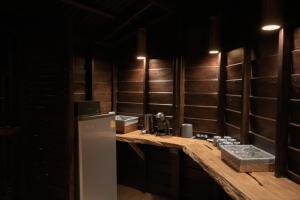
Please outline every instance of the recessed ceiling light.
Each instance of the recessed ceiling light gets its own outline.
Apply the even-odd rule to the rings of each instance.
[[[211,50],[210,49],[209,54],[218,54],[220,52],[217,50]]]
[[[262,27],[262,30],[267,31],[271,31],[278,30],[280,27],[280,25],[273,24],[271,25],[266,25]]]
[[[140,60],[145,60],[147,58],[144,56],[137,56],[137,59]]]

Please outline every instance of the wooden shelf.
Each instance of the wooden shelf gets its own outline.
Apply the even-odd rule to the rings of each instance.
[[[117,134],[116,137],[117,141],[152,145],[171,148],[177,148],[181,149],[204,169],[233,199],[242,200],[281,200],[285,199],[294,200],[298,200],[300,195],[300,186],[286,178],[276,178],[272,172],[264,172],[242,173],[237,172],[222,161],[220,151],[210,143],[206,141],[170,136],[156,136],[147,134],[143,134],[139,131],[135,131],[127,134]]]

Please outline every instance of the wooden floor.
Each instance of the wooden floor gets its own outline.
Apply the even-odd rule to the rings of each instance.
[[[148,193],[144,193],[136,189],[122,185],[118,185],[118,200],[168,200],[167,198],[159,197],[159,196]]]

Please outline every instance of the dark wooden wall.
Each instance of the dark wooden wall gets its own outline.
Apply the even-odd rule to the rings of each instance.
[[[254,48],[255,59],[252,63],[251,90],[251,98],[250,102],[251,106],[250,111],[250,142],[255,145],[268,151],[274,154],[275,152],[276,127],[277,107],[277,81],[279,66],[282,65],[280,57],[283,55],[280,51],[280,36],[279,32],[274,32],[276,33],[263,34],[257,44],[257,48]]]
[[[68,121],[69,117],[68,110],[68,96],[67,94],[69,83],[68,65],[69,59],[66,36],[67,35],[63,25],[58,21],[46,19],[42,22],[38,22],[34,20],[27,24],[22,33],[23,59],[24,76],[23,77],[23,104],[24,112],[22,116],[23,134],[27,141],[24,147],[26,163],[26,176],[27,180],[26,187],[26,198],[35,199],[67,199],[69,195],[69,157],[67,148],[68,144]]]
[[[207,55],[190,58],[190,59],[186,61],[185,70],[185,89],[184,118],[184,122],[193,124],[194,133],[198,133],[202,132],[212,134],[216,134],[217,132],[218,95],[219,79],[219,73],[220,59],[218,54],[216,55]]]
[[[148,75],[149,73],[148,86],[148,98],[147,111],[148,113],[155,114],[159,112],[163,112],[171,122],[170,124],[172,125],[174,112],[173,105],[174,97],[173,92],[174,86],[173,88],[174,70],[174,62],[170,59],[149,59],[149,68]]]
[[[242,68],[244,61],[244,48],[240,48],[231,51],[227,53],[226,77],[225,90],[226,97],[225,112],[225,134],[233,137],[239,139],[241,139],[240,135],[241,131],[242,107],[242,92],[243,88],[242,73]]]
[[[144,94],[145,82],[144,84],[145,76],[145,65],[143,60],[132,60],[134,61],[120,63],[118,67],[117,92],[117,114],[136,116],[141,117],[140,124],[142,127],[142,117],[144,113]]]
[[[101,113],[107,113],[112,110],[113,90],[112,91],[113,85],[113,65],[109,58],[99,48],[95,48],[92,55],[93,63],[92,62],[93,74],[92,80],[93,84],[92,86],[93,94],[93,100],[95,101],[99,101],[100,103],[100,109]]]
[[[75,39],[74,37],[73,42],[73,69],[73,93],[74,101],[82,101],[86,100],[86,51],[87,47],[83,44],[79,38]]]
[[[288,146],[287,153],[288,159],[287,168],[288,172],[288,176],[299,183],[300,183],[300,61],[300,30],[298,27],[294,32],[294,38],[293,42],[294,42],[292,54],[292,63],[291,82],[290,84],[291,90],[289,102],[290,107],[289,108],[289,114],[288,137]]]

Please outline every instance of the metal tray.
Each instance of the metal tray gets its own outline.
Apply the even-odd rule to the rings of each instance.
[[[269,171],[274,171],[275,156],[263,150],[252,145],[224,145],[221,149],[221,159],[236,170],[240,172]]]

